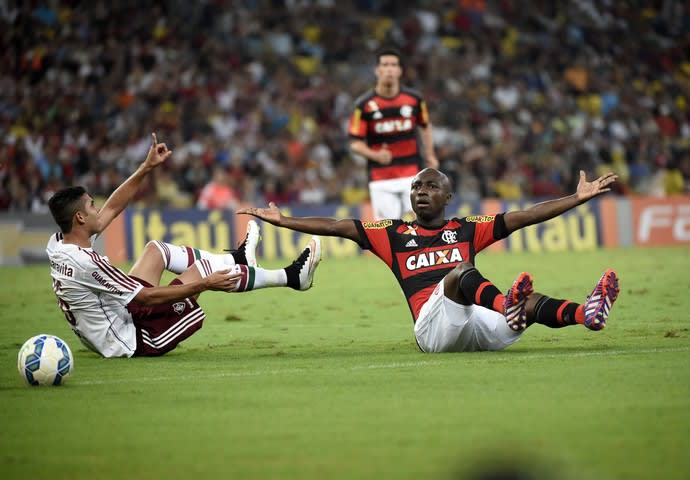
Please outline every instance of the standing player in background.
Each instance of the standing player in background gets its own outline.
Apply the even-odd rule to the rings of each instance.
[[[84,188],[79,186],[67,187],[54,194],[49,201],[50,212],[62,232],[51,235],[46,250],[49,257],[54,290],[60,307],[74,332],[86,347],[105,357],[155,356],[171,351],[182,341],[201,328],[205,314],[196,301],[200,293],[208,290],[240,292],[269,287],[290,287],[296,290],[306,290],[311,287],[314,272],[320,260],[320,243],[318,237],[312,238],[308,246],[292,264],[283,269],[267,270],[257,266],[255,251],[259,238],[259,229],[255,222],[250,222],[245,240],[238,249],[227,254],[216,254],[185,246],[172,245],[161,241],[150,241],[129,272],[125,273],[110,263],[109,259],[93,250],[93,241],[127,206],[149,173],[164,162],[171,154],[164,143],[158,143],[154,133],[153,143],[145,160],[133,174],[113,192],[100,210]],[[161,286],[160,281],[165,270],[178,274],[169,285]]]
[[[425,352],[449,352],[485,350],[500,350],[518,341],[523,331],[531,324],[538,323],[554,329],[580,323],[591,330],[601,330],[605,326],[610,310],[619,292],[617,274],[607,268],[583,304],[553,298],[533,292],[531,276],[523,271],[504,295],[474,267],[476,254],[493,243],[506,237],[516,230],[551,219],[607,191],[617,177],[610,172],[589,183],[581,170],[576,192],[569,196],[540,203],[525,210],[489,215],[445,219],[445,210],[453,194],[447,175],[429,167],[417,174],[411,185],[410,199],[416,217],[413,221],[389,220],[366,223],[356,219],[309,218],[287,217],[273,204],[266,208],[245,208],[237,212],[253,215],[275,225],[307,233],[347,238],[356,242],[361,248],[370,250],[385,262],[395,275],[406,297],[413,317],[415,337],[420,349]]]
[[[412,210],[409,200],[409,186],[413,178],[425,165],[434,168],[438,168],[438,161],[433,150],[432,128],[426,103],[419,93],[401,86],[400,81],[403,71],[400,53],[394,49],[384,49],[377,52],[376,85],[357,100],[349,122],[350,147],[352,151],[366,158],[369,181],[369,192],[375,219],[401,218]]]

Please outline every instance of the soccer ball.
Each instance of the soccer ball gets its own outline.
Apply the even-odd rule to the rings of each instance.
[[[28,384],[33,386],[42,385],[61,385],[70,374],[73,368],[73,359],[71,351],[66,343],[55,335],[41,334],[28,339],[22,346],[19,351],[17,365],[19,373]]]

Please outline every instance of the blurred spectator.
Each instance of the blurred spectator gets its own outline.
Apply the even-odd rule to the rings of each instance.
[[[202,209],[234,209],[238,206],[240,199],[239,193],[234,186],[232,178],[222,166],[218,166],[214,168],[212,179],[202,188],[196,206]]]
[[[347,121],[355,96],[374,85],[374,51],[385,44],[399,48],[407,61],[403,83],[421,92],[430,104],[436,151],[442,168],[454,179],[460,197],[470,202],[480,197],[552,196],[572,189],[580,167],[592,173],[611,167],[621,176],[617,192],[662,195],[690,192],[690,7],[681,0],[649,1],[643,9],[634,2],[583,0],[560,2],[496,0],[461,2],[287,2],[239,2],[224,0],[209,2],[77,2],[58,0],[51,2],[0,2],[0,210],[42,211],[51,192],[65,184],[85,184],[94,195],[106,195],[131,173],[148,146],[150,131],[156,131],[174,150],[168,174],[157,177],[142,202],[152,205],[182,206],[196,203],[217,166],[230,167],[236,201],[259,202],[271,198],[285,202],[357,201],[366,187],[366,170],[348,151]]]

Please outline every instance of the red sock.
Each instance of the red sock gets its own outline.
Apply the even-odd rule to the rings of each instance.
[[[502,313],[505,311],[505,302],[506,298],[504,294],[499,294],[494,298],[493,303],[493,310],[497,312]]]
[[[584,324],[585,321],[584,304],[580,304],[577,308],[575,312],[575,319],[576,323],[580,324]]]

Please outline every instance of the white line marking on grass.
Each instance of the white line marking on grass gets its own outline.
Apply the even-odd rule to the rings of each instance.
[[[268,376],[299,374],[332,371],[353,371],[370,370],[415,368],[432,366],[449,365],[456,363],[459,358],[475,361],[481,361],[513,363],[518,356],[522,360],[553,358],[567,360],[577,357],[598,357],[685,352],[690,350],[690,346],[686,347],[658,348],[631,350],[609,350],[582,352],[558,353],[515,354],[505,355],[511,351],[505,351],[501,353],[491,353],[491,357],[481,353],[473,355],[450,354],[438,356],[433,360],[423,360],[411,362],[401,362],[348,366],[350,367],[322,368],[282,368],[272,369],[197,373],[190,375],[133,377],[98,381],[80,381],[70,377],[70,385],[96,385],[177,381],[183,381],[199,379],[230,378]]]
[[[616,350],[594,351],[577,352],[551,353],[541,353],[520,355],[520,359],[558,359],[569,360],[573,358],[608,356],[615,356],[646,354],[673,353],[690,351],[690,346],[685,347],[657,348],[648,349],[628,350]],[[503,355],[495,357],[492,359],[487,358],[486,361],[510,362],[514,362],[515,358]]]

